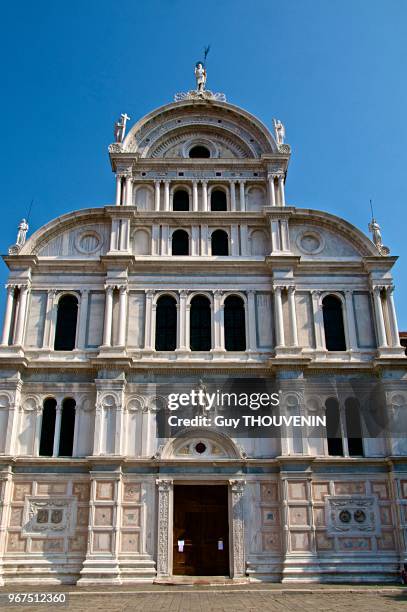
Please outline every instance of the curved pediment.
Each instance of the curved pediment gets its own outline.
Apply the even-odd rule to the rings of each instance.
[[[185,143],[195,140],[205,139],[212,143],[215,151],[210,157],[260,158],[264,154],[280,154],[274,138],[266,127],[254,116],[237,107],[224,102],[202,101],[185,101],[173,103],[160,108],[146,116],[135,124],[128,133],[123,144],[123,152],[138,153],[141,158],[162,157],[186,157]]]

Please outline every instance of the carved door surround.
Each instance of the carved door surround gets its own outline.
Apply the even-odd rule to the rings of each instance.
[[[243,497],[246,481],[239,479],[223,481],[180,480],[163,477],[156,480],[158,491],[158,520],[157,543],[157,580],[164,579],[173,575],[173,534],[174,484],[191,485],[228,485],[229,540],[230,577],[236,579],[245,577],[246,573],[245,548],[244,519]]]

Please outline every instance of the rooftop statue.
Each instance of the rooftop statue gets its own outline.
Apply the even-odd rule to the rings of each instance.
[[[130,118],[126,113],[122,113],[120,117],[119,121],[116,122],[114,126],[114,135],[115,143],[122,143],[124,139],[125,135],[126,127],[127,120],[130,120]]]
[[[197,62],[196,67],[195,65],[195,70],[196,86],[197,84],[196,91],[199,92],[203,92],[205,89],[207,75],[206,77],[206,70],[202,62]]]
[[[21,249],[24,245],[26,241],[26,237],[29,227],[27,220],[23,218],[18,226],[18,230],[17,234],[16,243],[9,248],[9,254],[17,254]]]
[[[284,144],[285,134],[285,128],[283,124],[280,120],[276,119],[273,118],[273,123],[275,132],[275,136],[277,144],[277,145],[281,145]]]
[[[389,248],[383,245],[380,225],[376,221],[372,216],[372,219],[368,226],[369,231],[372,233],[372,240],[377,248],[381,255],[388,255],[390,252]]]

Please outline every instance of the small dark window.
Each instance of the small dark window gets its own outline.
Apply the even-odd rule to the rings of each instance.
[[[74,349],[76,338],[76,332],[78,308],[78,301],[76,297],[72,295],[65,295],[60,298],[58,304],[57,317],[55,335],[54,350],[70,351]]]
[[[238,296],[232,296],[227,297],[224,304],[224,318],[225,340],[225,349],[228,351],[242,351],[246,350],[245,314],[244,301]]]
[[[176,230],[172,236],[172,255],[189,255],[189,237],[188,233],[184,230]]]
[[[184,172],[178,172],[178,176],[182,176],[180,177],[184,176]]]
[[[201,454],[205,452],[207,447],[206,446],[204,443],[200,442],[198,442],[195,447],[195,449],[197,453]]]
[[[190,312],[190,348],[194,351],[209,351],[211,348],[211,309],[209,300],[204,296],[199,295],[192,298]]]
[[[210,153],[209,149],[204,146],[200,145],[195,145],[197,146],[192,147],[190,151],[189,152],[189,157],[192,158],[208,158],[210,157]]]
[[[157,351],[173,351],[176,349],[177,335],[177,312],[176,301],[172,296],[164,295],[157,300],[156,317],[156,336],[155,347]]]
[[[48,398],[44,400],[43,405],[41,429],[39,452],[39,456],[53,456],[53,448],[55,431],[56,409],[57,401],[53,398]]]
[[[71,457],[73,454],[73,447],[75,424],[75,408],[76,404],[75,400],[71,398],[63,399],[59,443],[59,456]]]
[[[218,177],[221,177],[222,175],[222,173],[221,172],[217,172],[214,174]]]
[[[222,190],[218,189],[214,189],[211,193],[211,211],[227,211],[227,202],[226,193]]]
[[[363,456],[363,451],[362,430],[360,416],[359,403],[356,398],[348,398],[345,402],[345,412],[346,428],[348,447],[348,452],[350,456]]]
[[[334,456],[343,456],[343,449],[342,436],[340,424],[340,415],[338,401],[334,398],[328,398],[325,403],[326,409],[326,426],[328,450],[328,454]]]
[[[187,191],[182,189],[179,189],[173,193],[173,211],[189,211],[189,195]]]
[[[215,230],[211,236],[211,252],[213,256],[226,256],[229,254],[228,235],[224,230]]]
[[[326,349],[329,351],[346,351],[346,344],[342,308],[342,304],[339,298],[333,295],[327,295],[322,302]]]

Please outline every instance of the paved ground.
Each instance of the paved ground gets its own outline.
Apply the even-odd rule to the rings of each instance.
[[[323,587],[305,588],[293,587],[283,589],[281,585],[259,586],[214,587],[196,586],[148,586],[144,585],[134,589],[119,587],[115,589],[82,589],[65,587],[61,592],[66,593],[70,602],[64,605],[44,604],[21,604],[7,605],[9,589],[1,589],[0,598],[0,609],[10,611],[24,610],[28,612],[48,609],[53,611],[92,612],[222,612],[407,612],[407,588],[387,587],[337,587],[327,585]],[[21,592],[34,592],[26,587]]]

